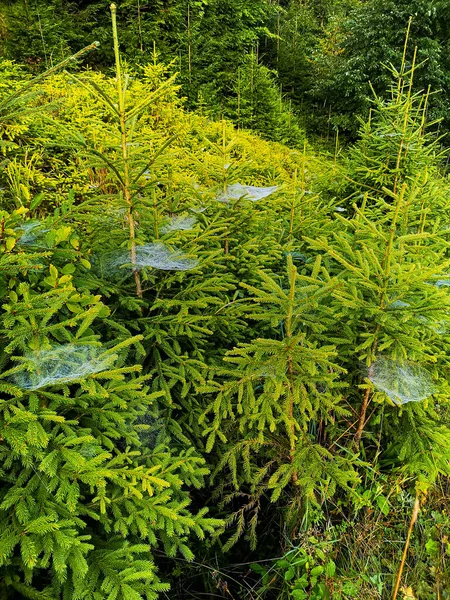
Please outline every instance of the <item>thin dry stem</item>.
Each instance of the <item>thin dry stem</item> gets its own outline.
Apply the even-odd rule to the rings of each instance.
[[[400,586],[403,571],[409,547],[413,528],[417,520],[419,514],[420,508],[420,499],[417,493],[415,500],[411,517],[410,523],[402,557],[397,575],[392,597],[392,600],[396,600]]]

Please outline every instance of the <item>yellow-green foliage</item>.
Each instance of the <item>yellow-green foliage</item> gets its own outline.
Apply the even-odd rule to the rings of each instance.
[[[244,168],[238,173],[245,175],[245,183],[256,185],[267,185],[291,182],[296,170],[308,182],[321,176],[324,171],[332,167],[325,157],[318,158],[307,146],[304,151],[290,149],[280,144],[265,141],[250,132],[236,131],[230,122],[218,122],[183,110],[182,103],[177,96],[178,86],[174,83],[166,88],[159,98],[148,107],[139,127],[139,143],[149,154],[172,136],[176,136],[168,154],[164,155],[163,169],[170,169],[172,160],[176,162],[176,169],[172,169],[174,184],[195,182],[205,186],[212,186],[222,182],[225,176],[223,167],[226,162],[221,152],[223,135],[227,145],[232,141],[233,145],[228,155],[234,169],[239,162]],[[42,92],[38,101],[43,107],[50,103],[50,115],[47,111],[34,119],[32,126],[26,121],[18,132],[6,127],[8,134],[13,139],[20,136],[27,139],[28,135],[34,135],[35,127],[39,128],[39,138],[33,140],[39,143],[41,152],[56,136],[61,144],[62,135],[67,135],[66,142],[71,145],[71,135],[80,134],[100,152],[109,151],[112,159],[116,133],[108,125],[108,111],[101,99],[87,82],[91,81],[110,95],[114,93],[115,81],[97,72],[88,72],[76,77],[69,74],[59,74],[48,79],[39,87]],[[154,92],[164,80],[164,70],[158,65],[147,65],[131,79],[127,91],[128,99],[132,102]],[[81,185],[81,176],[91,172],[89,164],[75,163],[73,167],[77,191],[88,192],[90,188]],[[58,165],[56,154],[48,149],[45,157],[55,169]],[[68,178],[68,185],[74,181]]]

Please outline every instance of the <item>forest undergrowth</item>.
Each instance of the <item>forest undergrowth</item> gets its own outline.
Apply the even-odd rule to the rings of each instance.
[[[374,96],[369,120],[360,123],[358,142],[344,151],[322,154],[305,141],[295,150],[184,109],[176,78],[157,59],[142,68],[125,64],[120,57],[117,28],[113,27],[115,58],[114,75],[72,69],[70,60],[31,81],[14,62],[2,61],[0,72],[1,183],[0,240],[0,455],[0,599],[129,600],[168,598],[294,599],[333,600],[364,599],[443,600],[450,596],[448,487],[450,451],[449,379],[450,329],[450,185],[442,166],[445,154],[427,118],[428,92],[413,92],[414,65],[393,67],[388,101]]]

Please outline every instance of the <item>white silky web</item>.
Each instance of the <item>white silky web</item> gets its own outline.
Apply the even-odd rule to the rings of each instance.
[[[114,355],[101,356],[104,352],[103,348],[87,345],[66,344],[28,354],[24,358],[28,369],[17,374],[13,377],[15,384],[24,389],[35,390],[48,386],[77,380],[92,374],[100,372],[110,368],[115,359]]]
[[[266,197],[276,192],[279,186],[265,187],[257,187],[244,185],[237,183],[227,187],[225,192],[222,192],[217,198],[218,201],[225,203],[229,202],[231,200],[237,200],[243,197],[251,201],[257,201]]]
[[[426,399],[435,393],[437,389],[432,380],[430,373],[424,368],[418,365],[407,362],[401,363],[393,360],[380,357],[376,359],[369,369],[368,377],[378,390],[383,391],[395,404],[405,404],[409,402],[417,402]]]
[[[44,237],[49,230],[43,227],[43,224],[39,221],[35,220],[31,220],[24,223],[19,227],[16,228],[16,231],[21,234],[17,241],[18,245],[29,246],[35,245],[37,244],[42,245],[45,241]]]
[[[162,243],[156,242],[136,247],[136,259],[133,265],[130,251],[116,251],[103,256],[102,259],[102,270],[104,275],[113,277],[122,274],[131,274],[134,269],[140,270],[144,268],[153,268],[161,270],[186,271],[193,269],[198,265],[198,261],[187,256],[178,250],[173,251]]]
[[[204,213],[207,209],[207,207],[203,206],[198,206],[196,207],[192,207],[189,209],[190,211],[195,213],[198,214]]]
[[[435,284],[438,288],[443,287],[450,287],[450,276],[447,277],[436,281],[435,280]]]
[[[176,231],[192,230],[197,220],[195,217],[184,216],[174,216],[166,223],[161,227],[161,233],[164,234]]]
[[[401,300],[396,300],[389,305],[387,307],[388,310],[402,310],[402,309],[410,307],[410,304]]]
[[[188,257],[179,250],[173,251],[161,243],[150,243],[136,248],[136,263],[139,268],[151,267],[162,270],[169,270],[182,271],[194,269],[198,264],[197,260]]]
[[[137,422],[139,434],[139,438],[145,447],[153,448],[158,444],[158,440],[165,429],[165,420],[148,411],[145,414],[138,417]],[[145,427],[138,427],[143,426]]]

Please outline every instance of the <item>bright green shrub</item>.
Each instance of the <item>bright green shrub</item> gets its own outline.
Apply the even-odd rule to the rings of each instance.
[[[143,444],[143,433],[149,426],[138,422],[144,417],[147,424],[159,393],[149,393],[147,376],[139,376],[140,368],[127,361],[130,347],[142,338],[115,334],[115,341],[101,345],[99,333],[110,312],[97,296],[77,290],[73,285],[72,274],[79,259],[78,242],[70,226],[65,226],[53,244],[47,233],[45,252],[29,252],[17,240],[24,208],[11,215],[3,212],[2,279],[3,312],[1,329],[4,342],[1,359],[3,365],[2,382],[1,435],[2,467],[0,491],[2,519],[0,539],[2,596],[84,598],[113,597],[122,598],[153,597],[167,587],[158,580],[149,547],[162,544],[169,556],[179,550],[189,559],[191,554],[186,544],[186,536],[191,530],[200,536],[215,527],[215,521],[189,512],[185,485],[199,485],[207,472],[201,460],[189,451],[176,455],[162,442],[153,447]],[[98,348],[105,361],[100,372],[85,376],[67,377],[67,363],[51,371],[51,378],[41,387],[38,374],[26,376],[26,368],[46,369],[43,351],[53,348],[66,349],[70,372],[70,349]],[[15,357],[22,355],[29,358],[17,364]],[[61,270],[49,262],[65,262]],[[28,389],[29,376],[35,385]],[[65,376],[57,377],[59,368]]]
[[[412,94],[407,74],[401,74],[389,104],[379,101],[369,124],[361,129],[361,139],[348,155],[352,187],[361,194],[336,199],[337,211],[327,217],[330,227],[313,235],[300,227],[297,234],[305,245],[304,255],[290,254],[286,276],[278,270],[272,274],[260,273],[260,285],[241,284],[251,295],[242,306],[251,321],[260,323],[254,340],[239,344],[224,357],[229,367],[218,368],[203,392],[212,396],[202,418],[208,449],[219,454],[215,476],[220,482],[217,492],[225,504],[242,504],[228,519],[234,530],[226,546],[233,545],[248,529],[251,543],[256,544],[259,523],[264,520],[267,494],[281,508],[284,522],[294,532],[320,522],[332,506],[342,506],[351,513],[365,487],[354,486],[368,476],[367,468],[396,470],[417,482],[419,494],[448,473],[447,363],[448,347],[448,270],[447,183],[438,172],[437,147],[424,133],[424,102]]]

